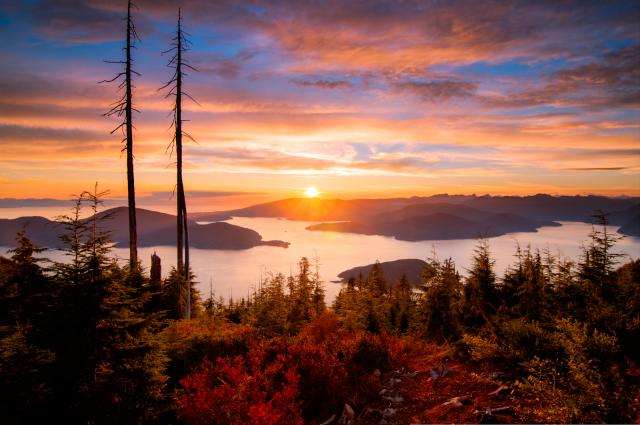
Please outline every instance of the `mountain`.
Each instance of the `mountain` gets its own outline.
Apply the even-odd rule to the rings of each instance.
[[[222,212],[204,213],[196,213],[191,216],[200,221],[214,221],[227,219],[231,217],[281,217],[293,220],[316,221],[327,221],[350,220],[356,217],[370,217],[386,211],[397,209],[409,205],[414,202],[409,198],[344,200],[338,199],[308,198],[291,198],[257,205],[245,208]]]
[[[14,219],[0,219],[0,246],[11,247],[16,247],[16,241],[15,239],[18,232],[25,229],[31,241],[40,246],[46,247],[57,248],[63,246],[58,236],[64,233],[64,227],[58,223],[39,216],[30,216],[28,217],[22,217]]]
[[[465,201],[463,205],[487,211],[492,211],[498,213],[509,213],[544,220],[577,221],[591,222],[593,215],[599,212],[610,213],[628,208],[638,203],[638,198],[612,198],[601,196],[553,196],[546,194],[537,194],[539,195],[521,197],[515,196],[483,196],[471,198]]]
[[[224,212],[194,214],[193,218],[199,221],[212,221],[225,220],[231,217],[281,217],[289,219],[322,222],[308,227],[307,230],[346,232],[362,234],[392,236],[402,240],[412,240],[475,238],[481,235],[489,237],[503,235],[507,233],[535,231],[542,226],[557,226],[556,221],[576,221],[591,222],[598,211],[610,214],[612,224],[621,226],[619,233],[637,235],[637,217],[640,213],[640,198],[612,198],[601,196],[554,196],[543,194],[531,196],[486,196],[441,194],[427,197],[380,199],[358,199],[352,200],[308,198],[292,198]]]
[[[538,227],[558,225],[554,222],[545,222],[533,220],[512,214],[479,214],[481,220],[475,221],[460,217],[452,213],[437,212],[432,214],[410,217],[390,222],[350,222],[324,223],[308,226],[306,230],[319,231],[329,231],[377,235],[394,237],[399,240],[412,241],[433,240],[468,239],[482,237],[492,237],[514,232],[536,231]]]
[[[640,203],[624,210],[614,212],[608,215],[608,221],[612,224],[621,226],[618,231],[620,233],[624,235],[631,236],[640,237]]]
[[[190,246],[194,248],[207,249],[224,249],[233,250],[246,249],[262,245],[288,247],[289,243],[281,241],[263,241],[259,233],[253,230],[222,222],[201,225],[191,220],[189,226]],[[26,228],[27,234],[36,244],[52,248],[59,248],[63,245],[57,237],[64,232],[64,228],[58,223],[42,217],[23,217],[15,219],[6,219],[0,220],[0,246],[15,246],[15,235],[21,228]],[[138,237],[138,247],[165,245],[175,246],[176,236],[176,217],[172,215],[143,209],[136,209],[137,215]],[[99,213],[99,217],[104,219],[101,224],[102,229],[111,233],[111,238],[117,247],[128,247],[128,209],[124,207],[118,207]]]
[[[399,260],[384,262],[380,263],[386,281],[388,285],[394,285],[404,273],[412,285],[418,285],[421,283],[420,276],[427,263],[419,259],[401,259]],[[373,263],[365,266],[355,267],[340,273],[338,277],[345,281],[351,278],[357,279],[360,274],[366,279],[372,270]]]

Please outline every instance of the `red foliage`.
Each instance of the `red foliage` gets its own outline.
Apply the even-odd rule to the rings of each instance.
[[[406,360],[407,344],[400,337],[363,333],[349,333],[340,331],[335,315],[329,313],[319,317],[293,339],[274,339],[251,343],[248,352],[241,356],[217,359],[215,363],[206,360],[193,372],[181,381],[184,392],[177,403],[180,418],[190,424],[298,424],[305,420],[310,421],[323,420],[340,411],[345,402],[354,403],[365,402],[378,394],[380,385],[379,378],[371,373],[376,369],[383,371],[403,365]]]
[[[255,357],[251,356],[248,367],[242,358],[217,359],[215,364],[206,359],[197,370],[180,382],[186,392],[178,399],[179,417],[187,423],[197,425],[214,424],[253,424],[257,425],[302,424],[299,405],[297,399],[298,376],[294,369],[285,367],[285,362],[280,359],[263,370]]]

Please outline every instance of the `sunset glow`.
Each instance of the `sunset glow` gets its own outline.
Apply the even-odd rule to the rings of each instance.
[[[639,195],[640,187],[639,3],[588,3],[562,4],[533,2],[480,4],[472,1],[380,3],[360,2],[283,3],[201,2],[186,0],[180,3],[194,43],[188,57],[199,72],[191,72],[184,88],[201,104],[185,102],[185,118],[196,143],[186,140],[184,173],[190,203],[196,210],[234,207],[300,194],[291,182],[309,179],[335,197],[392,197],[443,193]],[[115,87],[97,82],[112,75],[118,66],[104,62],[122,57],[122,6],[99,0],[57,1],[39,0],[34,3],[3,3],[0,7],[0,33],[3,39],[0,111],[0,191],[5,198],[66,198],[98,182],[120,200],[126,195],[121,134],[109,134],[118,121],[101,116],[115,99]],[[168,46],[175,17],[174,3],[139,0],[135,13],[142,41],[135,53],[136,76],[135,157],[137,194],[140,205],[172,205],[174,157],[170,157],[169,100],[156,90],[170,76],[160,52]]]
[[[319,192],[315,187],[311,186],[305,190],[305,196],[309,198],[314,198],[318,196],[319,194]]]

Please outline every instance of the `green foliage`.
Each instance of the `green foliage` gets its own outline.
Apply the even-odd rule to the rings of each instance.
[[[474,253],[471,269],[468,271],[469,275],[464,286],[461,307],[461,318],[464,325],[469,329],[476,328],[482,326],[491,326],[490,316],[494,313],[498,305],[497,286],[495,273],[493,269],[495,261],[491,257],[488,242],[484,239],[479,241]]]
[[[248,301],[243,298],[239,303],[231,300],[226,308],[221,306],[221,312],[229,321],[254,326],[263,337],[271,337],[281,335],[295,335],[307,324],[315,318],[323,314],[326,310],[324,295],[325,290],[319,276],[318,266],[312,273],[308,258],[302,257],[298,265],[298,274],[287,278],[282,274],[268,275],[252,293]]]
[[[632,397],[627,390],[620,367],[619,350],[615,337],[597,331],[589,332],[586,325],[566,320],[558,320],[554,337],[561,350],[561,356],[554,358],[541,358],[536,356],[524,363],[528,375],[519,386],[536,396],[545,408],[536,408],[533,412],[541,422],[551,420],[569,423],[580,422],[592,423],[607,422],[628,422],[632,419],[628,407]]]
[[[101,193],[83,193],[77,200],[70,216],[63,219],[67,232],[62,238],[69,261],[55,264],[49,269],[42,269],[35,255],[42,252],[21,233],[11,261],[1,266],[2,304],[6,308],[2,316],[0,348],[0,371],[5,380],[2,391],[12,403],[10,411],[5,414],[8,422],[30,422],[55,419],[66,422],[112,423],[116,422],[137,423],[148,422],[157,416],[166,404],[165,381],[164,373],[166,358],[157,336],[160,329],[159,316],[144,313],[149,296],[144,278],[121,269],[109,256],[110,241],[101,228],[101,219],[106,217],[97,214]],[[88,219],[81,218],[82,207],[88,202],[94,214]]]
[[[459,334],[459,308],[462,290],[462,283],[452,260],[448,259],[441,263],[437,259],[432,259],[422,274],[422,283],[420,287],[421,293],[417,305],[416,321],[414,327],[417,332],[425,337],[445,341],[457,338]]]

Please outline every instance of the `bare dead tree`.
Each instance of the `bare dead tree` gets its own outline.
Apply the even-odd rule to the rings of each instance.
[[[124,47],[125,61],[105,61],[108,63],[123,64],[125,69],[110,80],[104,80],[100,83],[119,81],[118,90],[122,95],[117,101],[110,105],[110,110],[103,116],[116,116],[122,120],[118,126],[111,131],[111,135],[119,130],[123,133],[122,143],[125,144],[121,151],[126,151],[127,164],[128,207],[129,229],[130,267],[131,271],[135,271],[139,268],[137,249],[137,230],[135,196],[135,189],[133,155],[133,132],[132,115],[133,111],[139,112],[133,105],[133,95],[132,74],[141,75],[132,68],[132,49],[136,49],[135,42],[140,41],[131,14],[131,9],[136,6],[129,0],[127,4],[126,31],[126,42]]]
[[[191,293],[189,249],[188,219],[182,174],[183,164],[182,156],[183,150],[183,135],[189,139],[194,140],[188,133],[184,131],[182,125],[185,120],[182,117],[182,100],[184,95],[196,103],[199,103],[183,90],[183,78],[187,75],[184,70],[186,68],[197,71],[184,57],[184,53],[190,50],[191,44],[182,28],[181,13],[179,8],[177,28],[175,37],[173,37],[170,49],[166,50],[162,54],[172,54],[167,66],[174,69],[174,73],[171,79],[162,86],[160,90],[167,89],[169,90],[165,97],[175,96],[175,102],[173,108],[173,120],[171,125],[175,128],[174,136],[169,146],[172,154],[175,149],[176,157],[177,183],[176,182],[177,201],[177,271],[184,276],[187,292],[186,318],[191,319]]]

